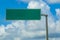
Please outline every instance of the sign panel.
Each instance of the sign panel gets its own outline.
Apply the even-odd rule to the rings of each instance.
[[[41,18],[41,10],[39,9],[6,9],[6,20],[40,20]]]

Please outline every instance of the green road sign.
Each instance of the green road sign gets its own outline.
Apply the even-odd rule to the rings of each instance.
[[[41,19],[41,15],[39,14],[41,14],[41,10],[39,9],[6,9],[6,20],[40,20]]]

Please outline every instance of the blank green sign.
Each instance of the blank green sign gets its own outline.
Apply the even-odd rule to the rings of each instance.
[[[41,16],[40,17],[41,10],[39,9],[7,9],[6,12],[6,20],[40,20]]]

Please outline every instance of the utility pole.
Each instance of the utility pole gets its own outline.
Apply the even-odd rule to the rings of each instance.
[[[41,16],[45,16],[46,20],[46,40],[48,40],[48,15],[44,14],[41,14]]]

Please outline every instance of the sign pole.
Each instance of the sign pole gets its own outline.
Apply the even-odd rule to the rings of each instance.
[[[48,18],[46,14],[46,40],[48,40]]]
[[[48,40],[48,15],[44,14],[41,14],[41,16],[45,16],[46,20],[46,40]]]

